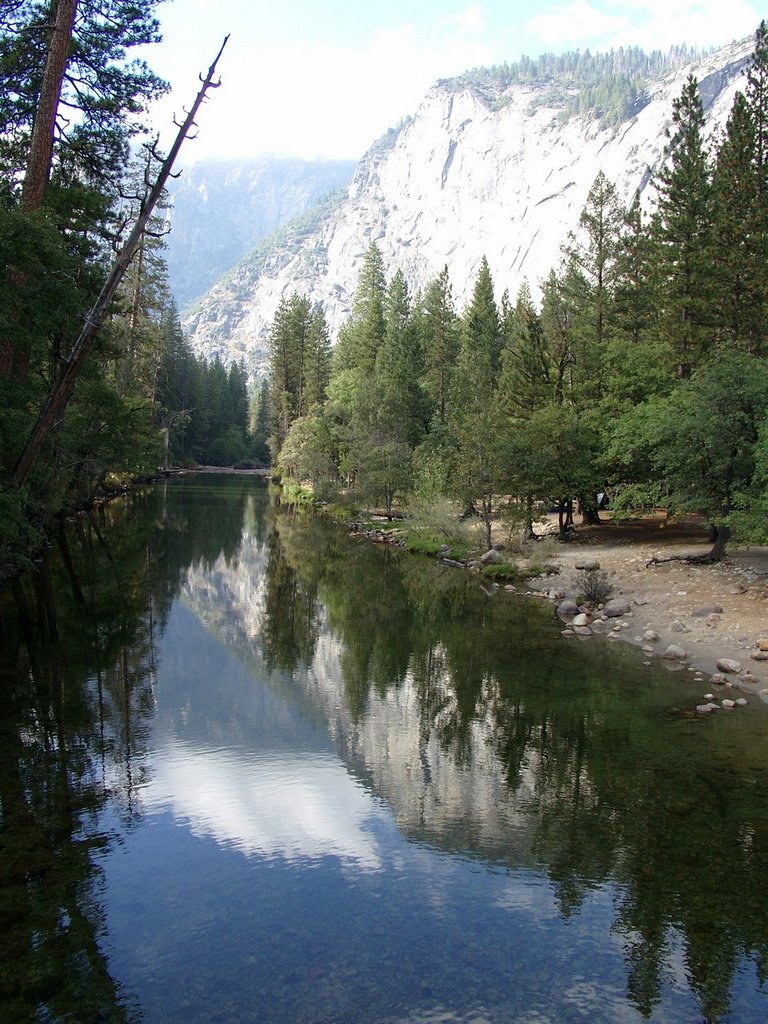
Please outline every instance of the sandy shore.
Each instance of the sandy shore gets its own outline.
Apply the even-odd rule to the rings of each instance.
[[[725,678],[738,689],[757,694],[768,704],[768,662],[752,659],[759,640],[768,640],[768,548],[733,548],[722,563],[710,565],[692,565],[680,560],[648,565],[652,558],[703,554],[711,548],[703,531],[689,526],[667,527],[657,520],[577,529],[571,542],[558,546],[553,562],[560,567],[559,575],[534,582],[537,591],[576,594],[581,571],[576,566],[597,561],[613,582],[613,597],[626,597],[632,608],[631,614],[607,623],[608,631],[618,621],[628,625],[620,631],[620,639],[644,646],[649,658],[661,657],[671,643],[682,646],[687,654],[684,666],[701,672],[707,682],[717,670],[716,661],[725,658],[740,663],[742,673],[728,673]],[[658,639],[650,642],[640,639],[648,630],[658,634]],[[587,642],[606,642],[603,637],[596,635]]]

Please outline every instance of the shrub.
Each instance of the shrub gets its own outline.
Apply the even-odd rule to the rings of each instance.
[[[588,569],[582,571],[576,581],[576,586],[579,593],[583,598],[585,602],[596,605],[604,602],[613,592],[613,585],[605,571],[598,569]]]

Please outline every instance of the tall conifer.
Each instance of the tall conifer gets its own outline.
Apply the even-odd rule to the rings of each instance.
[[[685,379],[704,356],[711,342],[713,317],[711,269],[712,265],[713,211],[710,163],[703,137],[704,116],[696,78],[690,75],[679,98],[673,104],[673,132],[670,144],[671,154],[669,164],[659,176],[658,221],[658,257],[662,278],[662,324],[676,354],[678,375]]]

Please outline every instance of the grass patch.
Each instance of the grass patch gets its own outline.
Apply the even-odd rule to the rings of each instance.
[[[347,523],[354,518],[354,513],[352,509],[336,503],[330,503],[322,507],[322,512],[327,515],[335,521]]]
[[[525,567],[510,563],[503,563],[485,566],[480,570],[483,577],[496,581],[503,580],[509,582],[520,582],[557,572],[557,567],[551,565],[534,562]]]
[[[410,532],[405,539],[405,546],[407,550],[413,553],[435,557],[444,553],[442,550],[445,546],[445,542],[443,538],[431,533],[419,532]]]
[[[458,561],[465,561],[476,551],[470,543],[462,539],[451,541],[446,538],[443,533],[421,528],[406,528],[406,534],[404,542],[406,550],[418,554],[434,557],[443,557]]]

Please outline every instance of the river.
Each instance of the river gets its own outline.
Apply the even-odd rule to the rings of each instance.
[[[703,719],[694,712],[701,690],[687,674],[648,664],[632,645],[562,640],[550,603],[484,589],[475,575],[351,538],[336,526],[281,510],[269,485],[248,476],[188,476],[135,493],[62,531],[47,561],[0,596],[0,1021],[178,1024],[535,1024],[640,1022],[757,1024],[768,1019],[768,710],[762,705]]]

